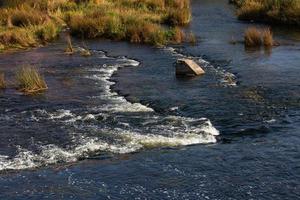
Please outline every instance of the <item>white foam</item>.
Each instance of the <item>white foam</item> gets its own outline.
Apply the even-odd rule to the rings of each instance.
[[[151,112],[155,111],[151,108],[146,106],[139,103],[132,103],[127,101],[124,97],[120,96],[116,93],[111,91],[111,86],[115,84],[114,82],[109,81],[109,80],[114,73],[115,72],[120,68],[127,66],[138,66],[140,63],[137,61],[123,57],[116,60],[123,63],[121,63],[113,65],[103,65],[102,68],[98,69],[99,68],[88,69],[91,71],[100,72],[100,74],[95,74],[91,76],[87,76],[86,78],[89,78],[95,80],[101,81],[101,85],[103,90],[102,94],[98,97],[109,102],[109,104],[105,105],[100,105],[102,106],[98,109],[103,111],[118,112]]]
[[[105,103],[96,107],[90,108],[94,113],[75,114],[74,110],[60,109],[53,111],[48,111],[44,109],[38,109],[34,111],[29,111],[32,115],[31,119],[37,121],[41,118],[48,120],[62,122],[74,128],[79,128],[78,133],[70,133],[73,144],[67,148],[63,148],[53,144],[38,146],[39,152],[35,153],[27,149],[19,147],[17,155],[11,158],[4,155],[0,155],[0,170],[17,170],[29,168],[33,168],[58,163],[76,162],[80,159],[95,155],[102,151],[120,154],[135,152],[145,148],[182,146],[186,145],[216,143],[216,136],[220,133],[213,126],[209,120],[204,118],[198,119],[176,116],[162,116],[154,112],[153,108],[137,103],[132,103],[127,100],[110,89],[113,84],[110,79],[114,72],[121,68],[129,65],[134,66],[138,66],[140,62],[124,57],[117,59],[117,64],[113,65],[105,65],[86,69],[93,72],[93,75],[85,77],[94,81],[102,90],[101,94],[90,98],[99,99]],[[117,121],[119,128],[115,127],[111,127],[101,128],[97,126],[97,117],[100,116],[103,122],[110,122],[110,116],[123,117],[122,113],[127,113],[125,119],[132,116],[127,114],[131,113],[142,120],[139,125],[130,124],[130,120],[121,121]],[[101,137],[84,135],[81,131],[88,131],[89,123],[96,123],[91,125]],[[107,141],[102,139],[106,137],[110,137]],[[139,116],[139,113],[147,114]]]
[[[265,122],[271,124],[276,122],[276,119],[268,119],[270,120],[265,120]]]
[[[75,116],[70,112],[72,111],[68,110],[61,109],[59,110],[55,113],[51,114],[53,113],[48,114],[51,116],[48,118],[53,119],[61,119],[65,117],[71,117]],[[45,112],[47,112],[46,110]]]
[[[210,69],[219,77],[219,81],[223,86],[236,87],[237,85],[237,79],[235,75],[225,70],[220,68],[221,67],[216,67],[212,65],[207,61],[200,57],[190,56],[185,55],[178,52],[175,48],[171,47],[164,47],[163,49],[170,52],[170,53],[176,57],[183,58],[191,59],[200,64],[201,67],[205,68]]]
[[[207,126],[203,126],[197,133],[192,131],[185,133],[175,133],[170,136],[168,136],[149,134],[142,135],[136,132],[128,131],[122,129],[106,130],[110,135],[112,135],[123,141],[119,144],[110,144],[96,138],[86,138],[82,137],[79,145],[75,146],[70,149],[64,149],[54,145],[49,145],[41,146],[41,151],[37,154],[20,147],[18,149],[18,153],[14,158],[10,158],[4,155],[0,155],[0,170],[16,170],[39,167],[57,163],[62,163],[75,162],[81,159],[86,158],[99,152],[110,152],[120,154],[135,152],[145,148],[168,147],[180,146],[196,144],[200,144],[215,143],[217,139],[213,136],[218,134],[218,131],[208,122]]]

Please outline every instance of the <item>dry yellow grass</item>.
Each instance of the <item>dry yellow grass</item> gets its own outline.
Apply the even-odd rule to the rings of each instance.
[[[0,32],[0,43],[8,47],[11,46],[15,46],[19,45],[22,47],[32,47],[36,45],[36,43],[35,39],[32,34],[31,30],[29,30],[21,28],[17,28],[17,29]]]
[[[173,30],[175,26],[185,26],[191,21],[190,0],[45,0],[41,1],[29,0],[4,0],[0,2],[0,43],[5,46],[5,49],[14,48],[26,48],[34,46],[38,46],[54,40],[65,25],[69,27],[72,35],[85,38],[106,38],[114,40],[123,40],[138,43],[145,43],[153,45],[164,45],[168,43],[178,43],[183,41],[181,31],[178,29]],[[72,52],[70,47],[68,52]]]
[[[272,47],[274,44],[273,35],[270,29],[271,28],[268,28],[262,31],[262,33],[263,43],[265,47]]]
[[[266,22],[293,25],[300,25],[300,0],[230,0],[238,6],[237,15],[239,19],[246,20],[254,20]]]
[[[244,1],[243,5],[238,9],[237,14],[240,20],[241,19],[250,20],[255,18],[261,16],[264,8],[264,6],[260,1],[254,0],[246,0],[248,1]]]
[[[47,89],[47,85],[44,79],[38,71],[36,67],[28,65],[29,66],[24,66],[19,69],[16,74],[16,78],[19,90],[27,94],[30,94],[46,90]]]
[[[266,47],[272,47],[274,44],[273,35],[270,29],[271,28],[267,28],[261,29],[255,27],[251,27],[246,29],[244,38],[245,40],[245,46],[248,47],[261,47],[262,45]]]
[[[185,39],[185,34],[179,27],[175,27],[173,31],[173,33],[172,42],[176,44],[182,43]]]
[[[74,49],[72,43],[70,35],[67,35],[66,38],[67,42],[67,46],[65,50],[65,53],[70,55],[74,53]]]
[[[5,76],[3,72],[0,72],[0,89],[5,89],[6,87],[6,85]]]
[[[251,28],[247,28],[245,32],[244,38],[245,42],[245,46],[248,47],[260,47],[262,44],[261,31],[258,29],[254,27],[249,27]]]
[[[192,44],[192,45],[196,45],[197,41],[197,39],[194,33],[190,32],[191,33],[187,34],[186,39],[186,41]]]

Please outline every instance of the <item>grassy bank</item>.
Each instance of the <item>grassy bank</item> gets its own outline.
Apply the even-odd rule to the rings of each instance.
[[[244,20],[251,20],[260,21],[277,24],[296,25],[300,26],[300,0],[230,0],[230,2],[235,4],[238,8],[237,13],[239,19]]]
[[[25,48],[39,46],[47,43],[57,38],[62,29],[66,27],[70,28],[70,33],[81,38],[104,38],[116,40],[123,40],[136,43],[144,43],[154,45],[164,45],[170,43],[180,43],[191,38],[183,33],[179,27],[187,25],[191,21],[190,4],[189,0],[42,0],[38,1],[32,0],[2,0],[0,3],[0,51],[16,48]]]

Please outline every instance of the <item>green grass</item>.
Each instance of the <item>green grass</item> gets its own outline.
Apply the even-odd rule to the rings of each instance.
[[[300,25],[300,0],[231,0],[232,3],[236,4],[238,8],[237,11],[238,18],[242,20],[253,20],[266,22],[278,24],[295,25]]]
[[[180,43],[184,41],[185,37],[179,37],[183,33],[179,33],[179,26],[185,26],[190,22],[191,18],[190,4],[189,0],[42,0],[38,1],[32,0],[2,0],[0,3],[0,51],[15,48],[26,48],[40,46],[52,41],[57,38],[59,34],[64,27],[69,27],[71,34],[80,38],[105,38],[115,40],[129,41],[135,43],[143,43],[160,46],[170,43]]]
[[[47,89],[47,85],[44,79],[39,72],[35,66],[33,66],[27,65],[29,66],[24,66],[19,69],[16,74],[16,78],[18,86],[18,89],[26,94],[30,94],[46,90]]]

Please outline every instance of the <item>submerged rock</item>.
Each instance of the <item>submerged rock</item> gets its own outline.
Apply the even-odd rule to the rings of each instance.
[[[190,59],[178,59],[176,63],[176,75],[179,76],[195,76],[204,74],[205,72],[196,62]]]

